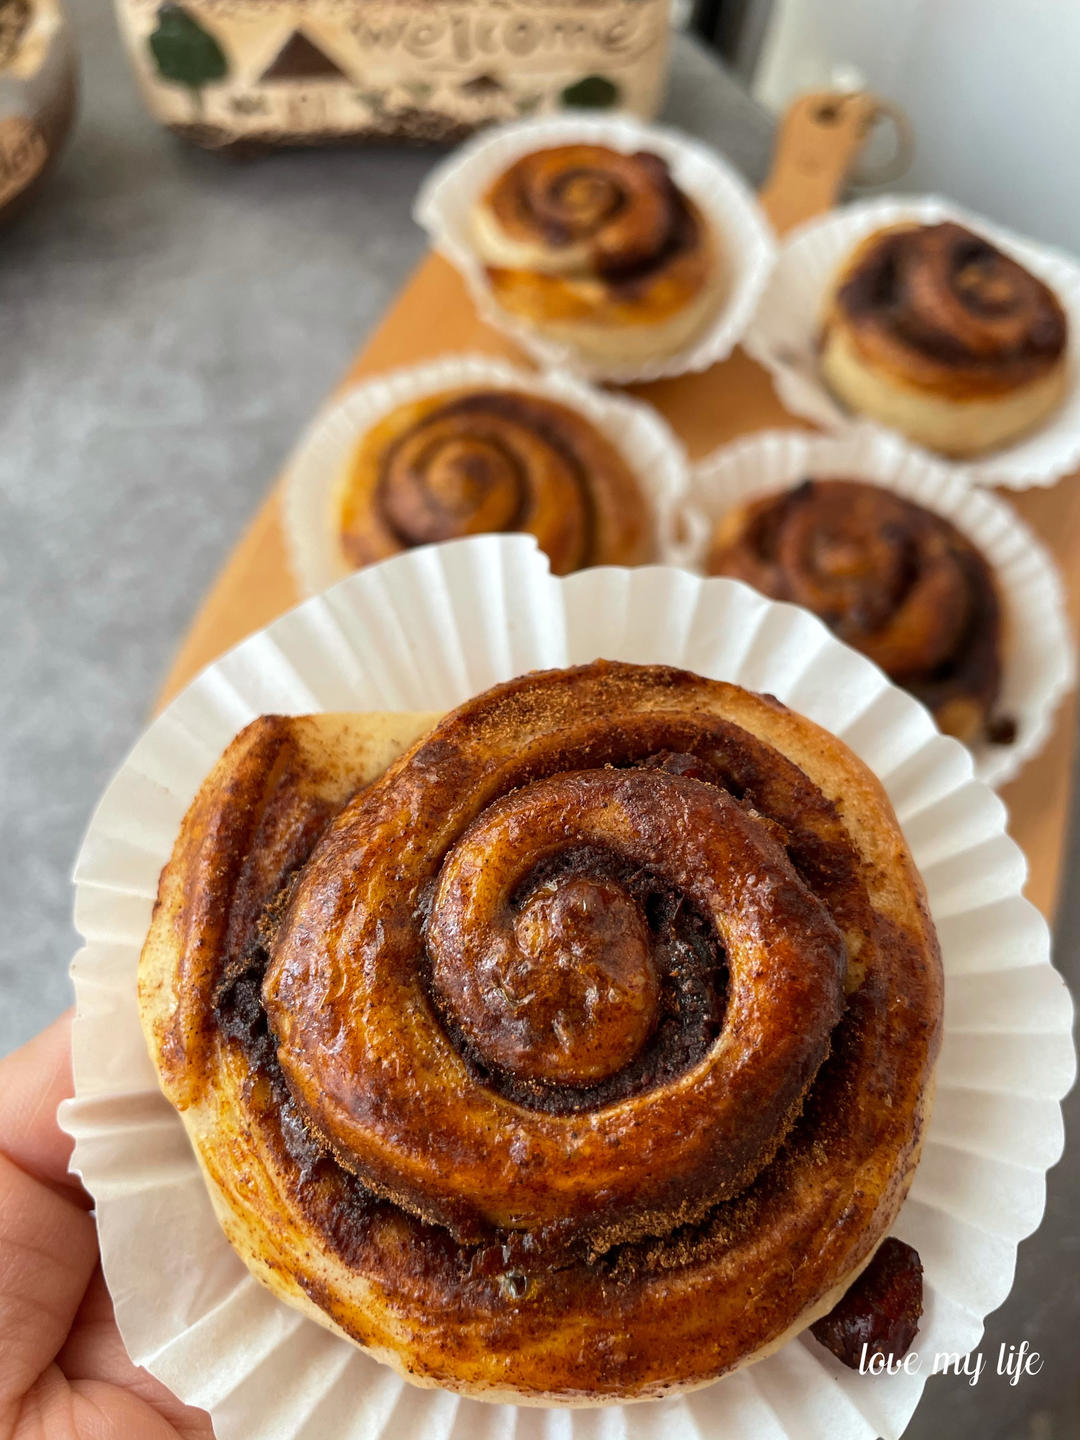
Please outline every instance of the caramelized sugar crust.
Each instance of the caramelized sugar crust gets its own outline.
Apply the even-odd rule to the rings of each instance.
[[[627,154],[603,146],[579,144],[547,148],[521,157],[493,182],[478,204],[475,238],[496,298],[503,307],[526,320],[573,338],[575,331],[590,350],[602,342],[596,332],[611,331],[610,345],[617,348],[628,330],[652,328],[666,342],[690,338],[677,324],[682,315],[690,326],[705,319],[704,305],[719,298],[720,262],[717,241],[702,211],[674,180],[664,159],[647,151]]]
[[[829,1309],[884,1236],[904,1196],[918,1155],[941,1024],[941,964],[921,885],[881,787],[843,744],[772,699],[669,668],[603,663],[535,674],[495,687],[446,717],[263,717],[236,738],[194,801],[166,870],[140,970],[141,1013],[164,1090],[183,1115],[227,1235],[255,1273],[279,1294],[421,1382],[494,1399],[573,1403],[642,1398],[701,1383],[760,1355]]]
[[[359,441],[338,496],[341,549],[352,565],[364,565],[417,546],[483,533],[521,531],[534,534],[558,575],[595,564],[637,564],[652,559],[651,519],[637,478],[615,445],[581,413],[544,396],[504,389],[461,389],[432,395],[397,407]]]
[[[1048,286],[985,239],[953,221],[930,225],[898,225],[869,235],[844,267],[826,322],[826,338],[835,329],[844,333],[865,365],[904,383],[957,401],[1002,395],[1040,379],[1062,362],[1067,342],[1067,324],[1063,307]]]
[[[945,518],[889,490],[855,479],[808,479],[790,490],[743,505],[720,520],[707,561],[708,572],[740,578],[772,598],[795,602],[814,612],[843,640],[866,655],[931,709],[943,730],[969,742],[985,737],[1001,685],[1003,620],[997,587],[988,563],[978,549]]]

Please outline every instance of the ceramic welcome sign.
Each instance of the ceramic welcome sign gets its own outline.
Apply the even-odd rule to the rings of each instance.
[[[120,25],[149,107],[159,120],[198,143],[215,148],[233,143],[298,144],[367,136],[450,142],[485,122],[574,107],[627,109],[646,118],[658,108],[666,64],[669,0],[469,0],[434,6],[426,0],[159,0],[116,0]]]

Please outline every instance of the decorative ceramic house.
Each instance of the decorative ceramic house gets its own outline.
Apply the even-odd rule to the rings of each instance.
[[[658,108],[666,65],[669,0],[181,0],[116,0],[121,27],[149,107],[160,121],[202,145],[319,143],[365,137],[394,137],[449,142],[488,121],[556,110],[565,106],[621,107],[648,118]]]

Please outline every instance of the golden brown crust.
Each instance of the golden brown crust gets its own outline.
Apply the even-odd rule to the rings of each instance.
[[[1064,388],[1067,323],[1063,307],[1048,286],[986,240],[954,222],[929,225],[901,224],[873,233],[860,243],[841,271],[829,301],[822,333],[822,368],[827,383],[847,406],[893,425],[929,447],[960,455],[993,448],[1038,423],[1059,401]]]
[[[706,563],[709,573],[740,578],[771,598],[798,603],[819,616],[840,638],[870,658],[933,711],[942,729],[969,742],[985,738],[1001,682],[1002,615],[994,577],[982,553],[945,518],[891,491],[859,480],[814,479],[732,510],[717,526]]]
[[[1063,308],[1049,287],[987,241],[954,222],[931,225],[901,225],[870,235],[859,245],[838,281],[829,322],[848,326],[865,361],[890,370],[907,383],[962,398],[997,394],[1033,380],[1060,362],[1066,346],[1066,322]]]
[[[594,564],[638,564],[653,558],[648,508],[635,475],[613,443],[579,412],[544,396],[505,389],[462,389],[424,397],[397,407],[360,439],[338,498],[341,545],[348,561],[361,566],[418,545],[489,532],[520,531],[534,534],[558,575]]]
[[[539,328],[600,355],[664,354],[686,342],[704,321],[719,299],[720,268],[716,240],[702,211],[674,184],[665,161],[651,153],[626,154],[597,145],[568,145],[541,150],[520,158],[489,187],[475,211],[475,240],[496,299],[507,310]]]
[[[342,810],[342,801],[418,723],[403,716],[389,738],[372,718],[263,719],[236,740],[192,807],[167,871],[139,976],[144,1026],[167,1093],[184,1115],[230,1240],[270,1287],[421,1382],[528,1403],[641,1398],[700,1383],[759,1355],[828,1309],[883,1236],[903,1199],[918,1152],[941,1024],[941,966],[920,883],[880,786],[837,740],[770,699],[666,668],[600,664],[513,680],[451,714]],[[545,1175],[493,1144],[485,1169],[473,1175],[466,1145],[469,1117],[483,1111],[552,1167]],[[606,1228],[571,1159],[607,1128],[621,1159],[595,1172],[610,1195]],[[553,984],[543,962],[595,971],[615,938],[611,993]],[[517,947],[512,965],[494,964],[520,1003],[508,1027],[483,966],[492,949]],[[683,1133],[638,1123],[685,1097]],[[766,1112],[759,1123],[723,1103],[739,1097],[737,1056],[751,1068],[742,1100]],[[750,884],[711,891],[722,853]],[[716,1164],[702,1166],[694,1132],[712,1126]],[[718,1054],[730,1062],[728,1090],[708,1091]],[[544,1225],[559,1190],[568,1224]],[[786,1007],[790,1034],[761,1043]],[[437,1224],[414,1211],[456,1200]],[[567,1021],[564,1044],[552,1047],[553,1013]],[[792,1124],[790,1086],[807,1095]],[[455,989],[446,977],[464,972],[480,982]],[[448,1066],[461,1086],[446,1106]],[[701,1205],[717,1182],[730,1198]],[[365,910],[385,921],[369,937]],[[564,1153],[541,1145],[559,1131]]]

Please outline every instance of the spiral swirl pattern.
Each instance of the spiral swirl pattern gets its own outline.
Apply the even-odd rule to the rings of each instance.
[[[953,221],[932,225],[900,226],[870,236],[850,262],[835,297],[831,322],[847,325],[864,360],[883,367],[912,384],[941,390],[956,398],[1005,392],[1036,378],[1060,361],[1066,345],[1066,319],[1059,301],[1044,283],[985,239]]]
[[[967,740],[981,739],[999,692],[1001,668],[1001,613],[994,577],[981,553],[948,520],[892,492],[854,480],[815,479],[741,509],[721,522],[708,559],[709,572],[738,577],[773,598],[792,601],[812,610],[848,643],[865,654],[934,710],[942,729]]]
[[[648,152],[627,154],[598,145],[565,145],[523,155],[494,181],[478,205],[475,240],[496,299],[505,309],[586,349],[617,357],[651,345],[659,353],[687,340],[718,299],[719,269],[716,238],[698,205],[675,184],[665,160]]]
[[[597,739],[589,770],[548,774],[566,765],[564,737],[517,722],[495,748],[481,712],[459,720],[451,765],[432,765],[424,750],[362,799],[305,871],[268,969],[263,996],[289,1086],[313,1127],[366,1184],[465,1240],[487,1225],[588,1239],[635,1238],[701,1212],[746,1185],[774,1153],[825,1053],[841,1004],[846,956],[835,924],[794,873],[779,846],[724,793],[658,768],[627,773],[601,768],[624,758]],[[574,1084],[612,1077],[636,1056],[659,1020],[660,982],[643,906],[581,856],[595,851],[629,871],[648,871],[657,888],[701,914],[704,939],[727,964],[726,1022],[719,1039],[674,1087],[658,1086],[594,1113],[583,1128]],[[411,840],[407,883],[391,835],[416,811],[438,816],[438,825]],[[387,1046],[404,1071],[428,1077],[421,1090],[389,1083]],[[677,728],[636,723],[647,753],[660,749]],[[549,1105],[525,1109],[521,1081],[546,1083]],[[310,1003],[315,995],[350,994],[349,1016]],[[327,942],[313,955],[309,942],[312,907],[320,910]],[[518,1088],[516,1100],[504,1099],[489,1082],[496,1069]],[[627,1146],[650,1153],[649,1167],[625,1166]],[[451,1038],[457,1027],[468,1037],[471,1064]],[[447,1015],[452,1033],[429,1023],[432,1008]],[[354,903],[365,892],[383,897],[377,908]],[[378,952],[377,970],[356,964],[356,958]],[[436,886],[423,928],[424,887]],[[426,937],[432,972],[422,961]]]
[[[613,444],[579,413],[546,397],[507,390],[464,390],[433,395],[395,409],[361,439],[339,500],[342,549],[351,563],[359,566],[419,545],[493,532],[524,531],[535,535],[559,575],[596,563],[637,563],[650,557],[649,516],[637,480]]]
[[[585,144],[554,147],[523,156],[501,175],[490,191],[489,205],[502,231],[512,241],[543,245],[548,253],[546,263],[549,270],[569,269],[581,264],[584,251],[597,275],[620,275],[655,263],[674,240],[684,205],[662,158],[645,152],[626,154],[605,147]]]
[[[940,964],[918,881],[880,789],[840,744],[775,701],[677,670],[600,663],[496,686],[441,721],[387,769],[367,770],[373,742],[333,717],[259,722],[238,739],[198,798],[167,873],[140,980],[162,1080],[197,1142],[230,1238],[270,1286],[417,1378],[488,1397],[574,1400],[653,1395],[719,1375],[827,1311],[888,1229],[910,1180],[940,1025]],[[161,946],[169,954],[175,1008],[160,1010]]]

